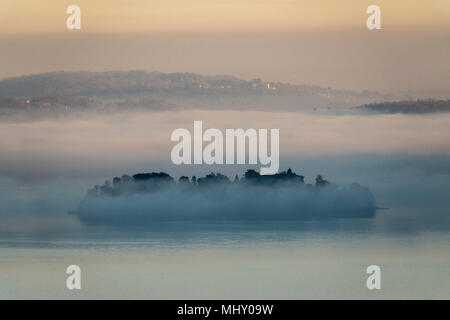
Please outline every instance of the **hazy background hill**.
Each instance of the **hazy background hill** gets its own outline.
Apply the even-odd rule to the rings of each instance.
[[[230,76],[207,76],[191,73],[166,73],[139,71],[115,71],[111,72],[59,72],[29,75],[0,80],[0,107],[3,115],[11,115],[19,112],[28,113],[64,113],[76,111],[95,111],[110,112],[138,108],[153,110],[170,110],[185,109],[291,111],[338,113],[358,105],[388,100],[391,96],[369,91],[360,92],[278,82],[273,82],[254,79],[249,81]]]
[[[83,72],[57,72],[28,75],[0,80],[0,119],[36,119],[51,116],[59,117],[73,114],[90,112],[97,113],[112,113],[131,110],[170,111],[191,109],[210,110],[247,110],[276,112],[283,111],[326,114],[421,113],[450,112],[450,100],[434,100],[430,99],[408,100],[401,95],[383,94],[372,91],[363,91],[339,90],[317,86],[299,85],[281,82],[265,81],[257,78],[249,81],[226,75],[209,76],[192,73],[168,73],[135,71]]]

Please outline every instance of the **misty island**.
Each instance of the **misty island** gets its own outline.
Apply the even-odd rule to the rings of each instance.
[[[376,206],[374,197],[370,190],[356,183],[342,188],[326,180],[320,174],[316,177],[315,184],[305,184],[303,175],[298,175],[290,170],[271,175],[261,175],[257,171],[249,169],[239,180],[237,174],[233,181],[223,174],[212,173],[200,178],[183,176],[177,181],[166,173],[140,173],[132,176],[124,175],[90,189],[74,212],[82,222],[90,224],[139,225],[164,221],[283,221],[325,220],[349,218],[371,218],[375,216]]]

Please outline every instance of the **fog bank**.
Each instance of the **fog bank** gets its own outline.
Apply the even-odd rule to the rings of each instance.
[[[400,115],[356,116],[331,116],[289,113],[244,112],[230,111],[187,111],[174,113],[166,112],[157,113],[145,112],[69,120],[14,123],[0,123],[0,130],[0,175],[23,179],[35,179],[59,176],[86,177],[97,176],[110,176],[119,173],[146,171],[150,168],[172,172],[179,169],[170,161],[170,153],[174,143],[170,141],[171,132],[178,128],[185,128],[193,132],[193,120],[202,120],[204,128],[216,128],[223,131],[227,128],[280,128],[280,157],[307,156],[324,156],[358,154],[450,154],[450,114],[410,116]],[[284,163],[280,161],[280,169],[287,169]],[[192,170],[197,170],[197,166],[192,166]]]

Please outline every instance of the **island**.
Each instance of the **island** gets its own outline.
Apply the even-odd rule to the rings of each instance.
[[[345,187],[341,187],[324,179],[321,175],[317,175],[314,184],[305,183],[304,176],[294,173],[291,169],[272,175],[263,175],[249,168],[241,178],[237,175],[232,179],[220,173],[210,173],[203,177],[195,177],[181,176],[177,181],[168,174],[163,172],[139,173],[132,176],[122,175],[90,189],[73,212],[85,224],[142,225],[165,221],[309,221],[340,219],[349,219],[374,218],[376,211],[376,202],[372,193],[368,188],[355,183]]]

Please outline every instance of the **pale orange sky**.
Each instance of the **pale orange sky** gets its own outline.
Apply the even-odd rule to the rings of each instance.
[[[414,97],[449,97],[450,79],[450,0],[189,0],[0,0],[0,78],[43,72],[87,70],[91,71],[132,70],[137,69],[166,72],[192,72],[204,74],[228,74],[246,79],[261,78],[267,80],[326,86],[345,89],[372,90],[383,92],[406,92]],[[72,4],[80,5],[82,15],[81,30],[66,30],[66,8]],[[380,6],[382,30],[368,30],[366,8],[374,3]]]
[[[343,26],[365,26],[366,16],[365,11],[368,5],[377,4],[382,8],[382,27],[393,26],[450,26],[450,0],[444,0],[291,0],[66,0],[1,0],[0,5],[0,33],[6,34],[25,33],[56,33],[65,32],[66,7],[71,4],[80,5],[82,12],[82,32],[97,33],[138,32],[161,31],[169,32],[186,31],[235,31],[292,30],[304,28]]]

